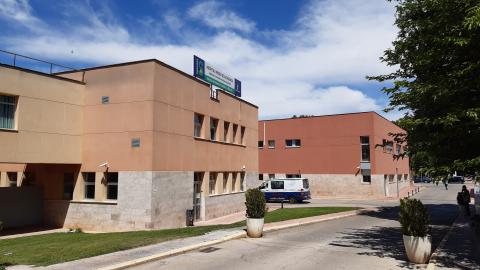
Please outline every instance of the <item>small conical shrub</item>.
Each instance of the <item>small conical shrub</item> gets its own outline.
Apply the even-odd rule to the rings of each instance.
[[[262,192],[258,189],[250,189],[245,192],[246,199],[246,213],[248,218],[264,218],[266,211],[267,213],[266,201],[263,192]]]
[[[430,221],[430,217],[426,208],[422,203],[422,202],[416,199],[410,199],[406,198],[400,200],[400,206],[399,221],[401,225],[403,234],[408,236],[423,237],[427,236],[430,232],[429,230]]]

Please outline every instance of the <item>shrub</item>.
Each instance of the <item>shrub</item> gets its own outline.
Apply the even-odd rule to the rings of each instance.
[[[267,213],[266,201],[263,193],[258,189],[250,189],[245,192],[246,199],[246,211],[247,217],[252,218],[264,218],[266,211]]]
[[[430,218],[428,212],[426,208],[422,203],[422,202],[416,199],[410,199],[406,198],[400,200],[400,206],[399,221],[401,225],[403,234],[408,236],[423,237],[427,236],[430,232],[430,228],[429,226],[430,222]]]
[[[0,221],[0,231],[2,231],[3,227],[3,223],[4,222]],[[1,269],[0,268],[0,270],[1,270]]]

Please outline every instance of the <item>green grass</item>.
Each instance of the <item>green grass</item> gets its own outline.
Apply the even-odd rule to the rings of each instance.
[[[25,264],[43,266],[80,259],[133,248],[175,239],[201,235],[215,230],[245,226],[245,220],[234,224],[198,227],[192,227],[152,231],[141,231],[117,233],[87,234],[89,233],[56,233],[11,239],[0,240],[0,270],[3,265]],[[265,222],[268,223],[327,214],[358,209],[350,207],[314,207],[310,208],[291,208],[279,209],[268,213],[265,218]]]

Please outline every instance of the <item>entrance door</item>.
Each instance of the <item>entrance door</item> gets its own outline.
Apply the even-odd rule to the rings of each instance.
[[[194,215],[194,219],[197,220],[201,219],[201,190],[203,178],[203,173],[198,172],[194,172],[194,182],[193,203]]]

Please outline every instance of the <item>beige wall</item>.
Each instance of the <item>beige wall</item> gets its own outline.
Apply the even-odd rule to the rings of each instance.
[[[0,163],[64,163],[77,164],[81,163],[81,143],[83,112],[82,108],[83,102],[83,91],[85,87],[83,84],[38,74],[1,66],[0,71],[0,93],[17,96],[18,98],[16,118],[16,131],[10,131],[0,130]]]

